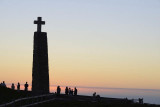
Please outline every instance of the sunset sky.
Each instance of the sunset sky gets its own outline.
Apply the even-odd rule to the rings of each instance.
[[[32,76],[33,46],[33,36],[37,26],[32,23],[39,15],[47,23],[42,26],[42,31],[47,32],[48,40],[49,69],[50,81],[50,85],[77,86],[102,87],[129,88],[160,89],[160,0],[0,0],[0,82],[4,81],[7,83],[15,83],[19,82],[23,84],[27,81],[31,86]]]

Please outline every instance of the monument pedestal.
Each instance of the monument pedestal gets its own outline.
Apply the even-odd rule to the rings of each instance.
[[[48,54],[47,37],[47,33],[45,32],[34,32],[34,44],[33,57],[33,61],[32,78],[32,91],[34,95],[45,94],[49,93],[49,76],[48,59]]]

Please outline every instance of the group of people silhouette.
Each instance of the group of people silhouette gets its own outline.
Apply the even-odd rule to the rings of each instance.
[[[24,90],[27,91],[28,91],[28,86],[29,86],[27,82],[24,84]],[[1,82],[0,86],[6,87],[5,81],[4,81],[2,82]],[[18,92],[20,89],[20,83],[18,81],[17,88]],[[11,88],[11,89],[15,90],[15,86],[14,83],[12,83]]]
[[[65,95],[75,95],[76,96],[78,91],[76,87],[75,87],[73,92],[73,89],[66,87],[65,90]],[[57,95],[60,95],[61,91],[61,90],[60,86],[57,86]]]
[[[78,91],[76,87],[75,86],[74,90],[70,88],[66,87],[65,90],[65,95],[75,95],[76,96]],[[60,95],[61,94],[61,90],[60,86],[57,86],[57,95]],[[29,86],[27,82],[24,84],[24,90],[27,91],[28,91],[28,86]],[[4,81],[0,83],[0,86],[5,87],[7,87],[5,83],[5,81]],[[20,84],[18,81],[17,88],[18,92],[20,89]],[[15,87],[14,83],[12,83],[11,88],[13,90],[15,90]]]

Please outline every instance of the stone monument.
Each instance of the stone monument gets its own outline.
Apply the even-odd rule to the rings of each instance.
[[[49,93],[49,75],[48,58],[48,54],[47,37],[47,33],[45,32],[41,32],[41,25],[44,25],[45,23],[46,22],[41,20],[43,19],[40,17],[38,17],[37,21],[34,21],[34,24],[37,24],[37,32],[34,32],[34,44],[33,49],[34,47],[33,52],[33,60],[32,77],[32,91],[34,95],[45,94]]]

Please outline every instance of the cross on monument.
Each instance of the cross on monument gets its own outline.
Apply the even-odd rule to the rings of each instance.
[[[45,21],[42,21],[42,17],[38,17],[36,22],[35,20],[34,23],[35,24],[37,24],[37,32],[41,32],[41,25],[44,25],[45,23]]]

